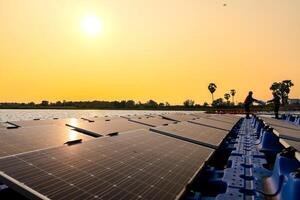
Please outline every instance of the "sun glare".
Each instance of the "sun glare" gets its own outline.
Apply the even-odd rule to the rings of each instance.
[[[97,35],[98,34],[102,31],[102,24],[98,17],[96,16],[86,16],[82,21],[82,27],[83,29],[88,35],[93,36]]]

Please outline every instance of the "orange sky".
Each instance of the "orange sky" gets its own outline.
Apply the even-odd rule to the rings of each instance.
[[[212,100],[207,88],[209,82],[214,82],[219,86],[214,96],[223,97],[224,93],[233,88],[237,90],[236,99],[241,102],[249,90],[253,90],[256,98],[266,100],[272,97],[269,88],[272,82],[291,79],[294,83],[290,96],[294,98],[300,97],[300,1],[290,0],[163,0],[100,0],[96,1],[80,0],[43,0],[10,0],[0,2],[0,101],[37,102],[46,99],[51,101],[62,100],[115,100],[130,99],[144,101],[151,99],[158,101],[167,101],[173,104],[180,104],[187,98],[193,99],[198,103]],[[81,20],[90,15],[97,16],[103,25],[101,33],[91,37],[82,30]],[[222,6],[225,1],[227,6]]]

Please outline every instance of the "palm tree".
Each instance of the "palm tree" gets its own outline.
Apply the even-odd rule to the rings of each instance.
[[[216,90],[217,87],[215,83],[210,83],[208,87],[208,89],[212,95],[212,103],[214,101],[214,97],[213,94]]]
[[[232,95],[232,101],[234,105],[234,97],[236,93],[236,90],[235,89],[231,89],[230,91],[231,97]]]
[[[224,99],[226,99],[228,104],[229,104],[230,94],[229,93],[225,93],[224,95]]]
[[[281,82],[275,82],[271,85],[270,90],[271,90],[281,97],[282,105],[284,105],[288,103],[288,96],[290,92],[290,88],[294,85],[291,80],[285,80]]]

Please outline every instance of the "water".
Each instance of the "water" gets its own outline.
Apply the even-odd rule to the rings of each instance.
[[[17,109],[0,109],[0,122],[13,121],[29,120],[38,119],[65,118],[78,118],[85,117],[85,118],[98,116],[99,117],[106,116],[106,115],[110,116],[115,115],[122,116],[130,114],[130,115],[137,114],[159,114],[175,112],[180,112],[191,113],[194,111],[158,111],[130,110],[60,110],[62,109],[56,110],[52,110],[54,109],[48,110],[35,110],[27,109],[29,110]]]

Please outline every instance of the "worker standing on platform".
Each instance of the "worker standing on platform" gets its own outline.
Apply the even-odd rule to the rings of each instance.
[[[246,118],[249,119],[250,119],[250,106],[251,106],[253,102],[259,102],[257,99],[253,98],[253,92],[251,91],[249,91],[248,95],[245,100],[244,102],[244,106],[246,114]]]
[[[276,92],[271,93],[273,94],[273,99],[270,100],[266,102],[269,102],[267,103],[273,102],[274,106],[274,110],[275,118],[278,119],[279,119],[279,111],[280,105],[281,101],[280,103],[281,98],[279,96]]]

